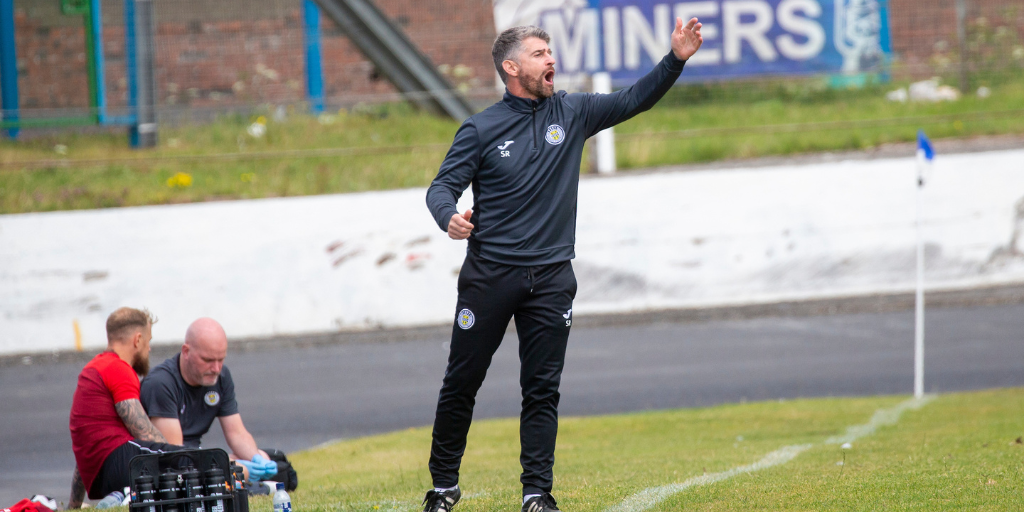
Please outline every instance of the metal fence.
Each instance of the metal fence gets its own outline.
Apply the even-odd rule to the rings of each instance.
[[[686,78],[712,84],[738,80],[755,85],[782,77],[824,77],[843,87],[874,80],[910,81],[936,76],[967,93],[981,86],[1020,78],[1024,69],[1024,5],[1018,0],[723,0],[665,3],[655,0],[548,1],[520,0],[446,0],[442,1],[378,0],[375,5],[427,56],[453,87],[481,105],[497,96],[489,48],[497,30],[518,23],[537,23],[548,28],[563,72],[563,87],[586,87],[586,80],[570,80],[597,70],[614,68],[617,86],[636,78],[626,67],[643,71],[664,47],[673,15],[695,14],[705,21],[706,47]],[[203,119],[223,112],[282,106],[306,108],[321,98],[311,95],[310,44],[318,46],[322,100],[329,109],[399,100],[404,97],[331,19],[321,15],[311,23],[308,0],[159,0],[155,6],[155,102],[162,120]],[[20,119],[88,115],[101,108],[112,121],[130,114],[129,45],[124,0],[12,0]],[[68,4],[99,8],[97,40],[90,40],[88,15],[77,14]]]
[[[401,100],[402,96],[373,63],[313,2],[305,0],[160,0],[154,3],[155,102],[163,119],[188,118],[270,105],[309,106],[310,45],[315,45],[318,55],[313,62],[322,80],[322,97],[328,108],[350,107],[359,103]],[[112,118],[129,113],[130,81],[127,63],[131,47],[125,8],[137,0],[15,0],[13,4],[20,118],[88,115],[100,107]],[[489,55],[494,29],[488,3],[460,1],[418,2],[408,0],[375,2],[382,12],[427,56],[455,89],[471,97],[493,95],[494,78]],[[91,5],[100,14],[96,40],[88,40],[90,11],[62,9],[62,3]],[[96,76],[102,100],[93,99],[90,82]]]
[[[899,46],[894,48],[899,58],[895,64],[895,70],[908,76],[939,75],[953,80],[966,90],[980,81],[1017,79],[1024,68],[1024,4],[1011,0],[948,0],[934,5],[930,2],[906,2],[893,9],[894,34],[899,34]]]

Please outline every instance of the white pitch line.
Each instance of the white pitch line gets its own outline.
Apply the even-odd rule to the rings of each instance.
[[[789,462],[795,458],[802,452],[813,447],[813,444],[787,446],[772,452],[753,464],[736,467],[725,471],[693,477],[683,482],[645,489],[628,497],[621,502],[608,508],[605,512],[641,512],[649,509],[673,495],[690,488],[715,483],[742,474],[751,473]],[[828,445],[846,443],[874,433],[879,427],[895,425],[905,410],[917,410],[935,398],[932,394],[918,399],[910,399],[888,409],[878,409],[867,424],[848,427],[844,435],[829,437],[822,445]]]
[[[919,399],[911,399],[903,402],[889,409],[880,409],[876,411],[869,422],[863,425],[857,425],[848,427],[845,434],[840,436],[833,436],[827,439],[823,444],[841,444],[853,441],[862,437],[874,434],[879,427],[895,425],[905,410],[915,410],[919,409],[934,399],[935,395],[926,395]]]
[[[794,458],[800,453],[812,447],[811,444],[788,446],[772,452],[753,464],[733,468],[726,471],[693,477],[683,482],[645,489],[627,498],[622,502],[608,509],[608,512],[637,512],[649,509],[671,496],[689,488],[714,483],[740,474],[754,472],[788,462]]]

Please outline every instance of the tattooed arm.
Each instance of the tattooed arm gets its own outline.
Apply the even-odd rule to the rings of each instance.
[[[80,509],[86,494],[86,490],[77,467],[76,465],[73,475],[72,487],[67,509]]]
[[[150,421],[141,403],[138,399],[130,399],[119,402],[115,404],[115,409],[129,431],[136,439],[155,442],[167,443],[167,441],[161,433]]]

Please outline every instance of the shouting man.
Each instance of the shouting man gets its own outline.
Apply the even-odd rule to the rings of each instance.
[[[570,94],[554,91],[554,63],[547,33],[536,26],[515,27],[500,33],[491,50],[495,66],[507,88],[502,101],[465,120],[427,193],[427,204],[439,227],[455,240],[468,239],[468,251],[458,279],[458,299],[448,362],[436,410],[429,465],[434,487],[425,496],[425,512],[449,511],[460,500],[459,471],[477,392],[510,320],[514,317],[519,340],[522,398],[520,437],[524,512],[545,512],[559,510],[551,495],[560,383],[577,284],[570,262],[574,257],[575,225],[579,171],[585,139],[651,108],[677,80],[686,62],[702,45],[701,25],[695,17],[685,25],[677,18],[670,51],[651,72],[629,87],[611,94]],[[471,183],[475,207],[460,214],[456,208],[457,200]]]
[[[148,374],[153,318],[147,311],[121,307],[109,316],[106,323],[108,348],[85,365],[79,376],[70,413],[70,431],[76,463],[68,509],[81,508],[86,492],[91,499],[99,499],[113,493],[121,493],[129,484],[129,462],[135,455],[181,449],[181,447],[169,445],[164,437],[149,420],[140,401],[140,376]]]

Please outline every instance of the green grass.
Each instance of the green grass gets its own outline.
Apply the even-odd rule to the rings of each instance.
[[[257,139],[247,134],[246,129],[256,118],[228,117],[206,125],[170,127],[162,130],[160,147],[139,152],[128,148],[124,134],[88,135],[68,134],[19,142],[0,142],[0,213],[177,203],[227,199],[243,199],[406,188],[430,183],[457,127],[452,122],[398,108],[398,113],[387,115],[340,115],[326,125],[309,116],[293,116],[282,122],[267,121],[265,135]],[[59,144],[67,149],[63,156],[54,150]],[[189,176],[186,180],[175,178],[178,172]]]
[[[917,129],[924,129],[932,139],[958,138],[1009,133],[1024,133],[1024,82],[1019,81],[995,87],[996,94],[984,100],[968,95],[953,103],[894,103],[884,99],[884,92],[893,86],[845,93],[830,90],[798,92],[785,89],[737,98],[731,95],[724,97],[679,89],[675,97],[669,96],[656,108],[617,127],[617,156],[620,167],[632,168],[711,161],[729,158],[745,158],[826,151],[870,149],[882,144],[915,141]]]
[[[352,192],[424,186],[434,177],[457,128],[456,123],[415,112],[400,103],[331,116],[326,124],[310,116],[292,115],[283,121],[266,121],[266,135],[256,139],[245,130],[257,117],[227,116],[209,124],[162,127],[159,148],[142,151],[129,150],[123,133],[91,134],[62,133],[18,142],[0,139],[0,213],[10,213]],[[914,140],[918,128],[925,128],[932,138],[1024,133],[1024,80],[1011,80],[992,86],[992,96],[983,100],[969,95],[956,102],[933,104],[898,104],[885,101],[883,93],[897,85],[850,91],[829,90],[813,80],[737,84],[699,85],[674,88],[655,108],[617,127],[618,164],[621,170],[726,159],[868,148],[887,143]]]
[[[789,463],[678,493],[651,510],[1019,510],[1024,498],[1024,446],[1016,441],[1024,432],[1024,388],[943,395],[919,410],[906,411],[898,423],[855,441],[850,450],[822,443],[830,436],[844,433],[848,426],[866,424],[877,409],[895,406],[906,397],[811,399],[583,418],[561,418],[556,456],[554,493],[564,511],[600,511],[647,487],[663,485],[752,463],[783,446],[810,443],[815,445]],[[425,427],[336,443],[290,456],[301,477],[300,488],[292,494],[293,505],[300,510],[414,510],[431,483],[426,467],[431,431]],[[456,511],[519,510],[518,420],[476,421],[470,432],[460,483],[465,495]],[[270,507],[257,499],[250,507]]]

